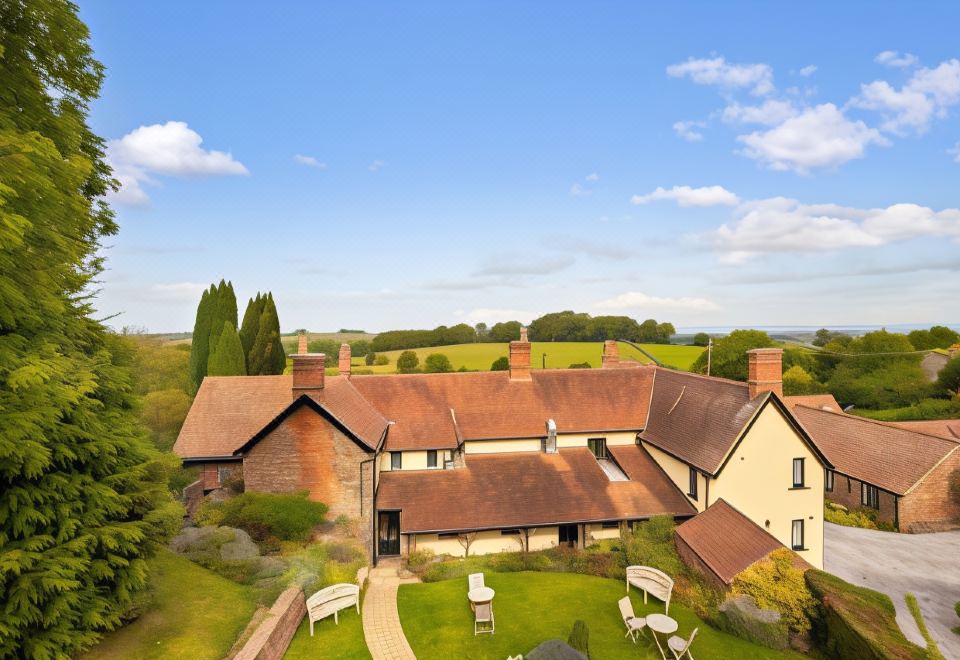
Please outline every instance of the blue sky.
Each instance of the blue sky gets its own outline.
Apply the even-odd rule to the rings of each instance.
[[[125,186],[113,200],[122,232],[109,240],[98,310],[114,323],[164,331],[189,330],[200,291],[213,280],[232,279],[242,304],[258,290],[273,290],[284,330],[384,329],[532,317],[562,309],[670,320],[679,326],[880,324],[957,322],[953,303],[960,292],[960,59],[955,36],[960,6],[937,4],[809,3],[791,8],[765,3],[336,3],[122,3],[80,2],[98,57],[108,67],[103,93],[92,109],[91,125],[110,142],[110,158]]]

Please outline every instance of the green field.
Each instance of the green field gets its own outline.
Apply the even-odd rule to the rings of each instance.
[[[532,342],[531,359],[533,368],[568,368],[571,364],[588,362],[594,368],[600,367],[603,344],[599,342]],[[422,363],[430,353],[443,353],[450,359],[454,369],[464,367],[469,370],[489,370],[492,363],[498,358],[508,355],[508,345],[504,343],[475,343],[414,349]],[[642,344],[644,349],[666,365],[688,370],[703,350],[699,347],[674,345]],[[362,358],[354,358],[353,363],[357,368],[370,369],[375,373],[394,373],[396,360],[402,351],[397,350],[381,353],[390,359],[390,364],[367,367]],[[651,361],[633,346],[620,342],[619,347],[620,359],[646,363]]]

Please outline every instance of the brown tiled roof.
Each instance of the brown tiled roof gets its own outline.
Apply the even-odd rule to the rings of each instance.
[[[943,438],[852,415],[798,406],[792,411],[815,443],[839,472],[899,495],[905,494],[951,452],[960,449],[960,443]]]
[[[788,396],[784,397],[784,401],[791,410],[798,405],[814,408],[830,410],[836,412],[843,412],[843,409],[832,394],[815,394],[813,395],[802,395]]]
[[[917,431],[950,439],[960,441],[960,420],[923,420],[925,421],[892,422],[891,424],[905,429]]]
[[[639,430],[646,424],[654,367],[643,367],[627,369],[556,370],[532,370],[530,381],[511,381],[506,371],[464,373],[357,376],[351,381],[360,393],[386,418],[393,421],[388,434],[386,450],[398,450],[456,447],[457,439],[451,410],[452,408],[463,440],[501,438],[540,437],[545,435],[545,425],[548,419],[555,419],[560,434],[593,431]]]
[[[490,529],[609,520],[640,519],[656,515],[688,516],[696,513],[690,503],[640,446],[610,447],[630,477],[630,481],[611,482],[587,448],[565,448],[554,454],[535,452],[467,455],[465,468],[444,470],[392,471],[381,473],[377,501],[379,509],[401,509],[401,533]]]
[[[719,579],[728,585],[732,584],[735,576],[754,563],[764,558],[774,550],[784,547],[779,541],[722,499],[718,499],[703,512],[678,526],[675,532]]]
[[[184,458],[222,457],[231,455],[260,432],[293,404],[291,375],[264,376],[206,377],[200,387],[174,446],[174,452]],[[386,420],[366,402],[347,378],[327,377],[324,389],[317,399],[318,403],[370,449],[375,447],[386,425]]]
[[[647,442],[710,474],[716,474],[724,459],[745,426],[767,398],[761,395],[750,401],[747,384],[718,378],[713,378],[657,367],[650,406],[648,423],[641,437]]]

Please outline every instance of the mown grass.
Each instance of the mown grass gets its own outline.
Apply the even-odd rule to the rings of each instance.
[[[486,584],[495,590],[494,611],[496,622],[496,634],[474,636],[473,616],[467,602],[465,578],[429,583],[401,585],[398,596],[399,613],[406,637],[418,658],[503,658],[520,653],[526,654],[543,641],[555,638],[566,640],[576,620],[583,620],[588,625],[590,654],[594,658],[660,658],[649,631],[634,644],[626,637],[616,602],[626,594],[622,581],[579,574],[520,572],[521,573],[486,573]],[[669,615],[680,623],[677,634],[687,637],[695,627],[700,629],[691,651],[698,660],[802,657],[789,652],[775,651],[713,629],[682,605],[671,603]],[[641,592],[630,590],[634,611],[639,616],[654,612],[663,612],[663,604],[653,598],[644,606]]]
[[[366,645],[362,625],[362,617],[352,608],[339,612],[339,624],[335,623],[332,616],[314,623],[314,636],[310,637],[309,620],[305,618],[298,629],[285,656],[285,660],[295,660],[311,658],[339,658],[362,659],[371,657]]]
[[[567,368],[572,364],[588,363],[593,368],[600,368],[603,344],[599,342],[533,342],[531,348],[531,363],[534,368]],[[447,356],[455,369],[465,368],[469,370],[487,371],[497,358],[508,356],[509,349],[506,343],[474,343],[413,349],[422,364],[430,353],[441,353]],[[703,349],[699,347],[646,344],[642,347],[663,363],[683,369],[689,369]],[[354,358],[353,365],[358,369],[369,369],[376,373],[394,373],[396,369],[396,360],[403,351],[398,350],[381,353],[390,359],[389,365],[367,366],[362,358]],[[642,363],[649,363],[650,359],[631,345],[619,343],[620,360],[630,360]]]
[[[921,634],[924,638],[927,644],[927,652],[930,658],[934,660],[944,660],[944,657],[935,641],[931,636],[919,607],[915,594],[908,592],[905,596],[906,603],[916,623]]]
[[[114,658],[154,658],[196,660],[221,658],[226,655],[251,618],[256,607],[256,597],[253,588],[237,584],[165,549],[150,560],[150,583],[153,590],[153,600],[145,613],[128,625],[108,635],[84,657],[89,659]]]

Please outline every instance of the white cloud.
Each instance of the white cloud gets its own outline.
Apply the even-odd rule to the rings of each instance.
[[[169,121],[164,124],[141,126],[119,139],[109,141],[107,147],[107,157],[121,186],[119,191],[110,195],[110,200],[117,203],[139,205],[147,204],[148,198],[141,184],[157,184],[151,175],[192,176],[249,175],[249,170],[227,152],[202,149],[202,136],[190,129],[185,122]]]
[[[812,75],[817,71],[818,67],[815,65],[807,65],[799,70],[799,75],[802,77],[808,77]]]
[[[919,58],[915,55],[909,53],[905,53],[901,56],[897,51],[888,50],[880,53],[875,57],[874,61],[883,65],[892,67],[903,68],[914,66],[919,62]]]
[[[319,161],[318,159],[312,156],[297,154],[292,158],[299,164],[319,169],[327,169],[327,164]]]
[[[669,76],[679,78],[688,77],[696,84],[717,86],[728,89],[741,88],[749,88],[753,95],[765,95],[774,91],[772,68],[766,64],[730,64],[722,57],[707,59],[696,59],[691,57],[685,62],[668,66],[666,71]]]
[[[534,253],[510,253],[495,256],[487,260],[485,264],[471,275],[475,277],[530,275],[543,275],[556,273],[569,267],[575,262],[574,257],[567,255],[545,256]]]
[[[631,204],[640,205],[659,200],[673,200],[681,207],[707,207],[721,205],[734,205],[738,203],[738,199],[735,194],[718,185],[695,188],[687,186],[675,186],[670,189],[659,187],[652,192],[645,195],[634,195],[631,199]]]
[[[736,139],[745,146],[739,153],[756,160],[774,170],[784,171],[789,170],[805,174],[815,169],[832,168],[854,159],[862,158],[867,146],[871,144],[888,145],[888,141],[875,129],[868,127],[863,121],[851,121],[832,102],[805,109],[799,114],[766,131],[742,135]]]
[[[722,111],[720,117],[725,123],[742,124],[776,125],[796,115],[798,111],[790,100],[781,100],[769,99],[759,106],[745,106],[735,102],[725,107]]]
[[[590,174],[585,177],[585,180],[589,182],[595,182],[599,181],[600,177],[596,172]]]
[[[377,172],[387,164],[381,160],[373,160],[368,167],[368,170],[372,172]]]
[[[653,296],[640,292],[631,291],[619,295],[613,298],[598,302],[595,307],[602,309],[686,310],[703,311],[711,311],[719,309],[718,305],[705,298],[699,297],[681,297],[677,298]]]
[[[693,129],[707,126],[704,121],[678,121],[673,124],[673,130],[681,137],[688,141],[694,142],[703,140],[703,134]]]
[[[960,142],[957,142],[953,147],[946,152],[954,156],[954,162],[960,163]]]
[[[722,261],[740,263],[758,255],[774,253],[812,253],[859,247],[871,247],[928,236],[960,238],[960,209],[950,208],[938,212],[915,204],[897,204],[884,208],[862,209],[829,204],[802,204],[794,199],[778,197],[742,203],[734,212],[734,220],[704,237],[723,255]]]
[[[850,105],[863,109],[880,111],[884,117],[883,130],[899,134],[911,130],[921,134],[927,129],[933,117],[944,118],[951,107],[960,102],[960,60],[952,59],[940,63],[937,67],[917,69],[899,91],[885,81],[877,81],[861,85],[861,94],[850,101]]]
[[[572,196],[588,196],[592,194],[592,191],[586,188],[579,183],[573,183],[569,191]]]

